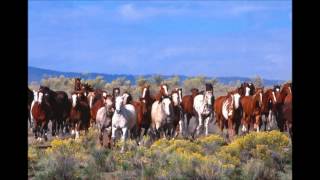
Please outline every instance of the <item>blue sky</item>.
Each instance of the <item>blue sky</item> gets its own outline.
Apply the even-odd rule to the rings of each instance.
[[[288,1],[159,1],[152,2],[144,1],[29,1],[29,24],[28,30],[29,52],[29,65],[37,67],[63,71],[108,73],[113,74],[160,74],[169,75],[176,74],[193,76],[197,75],[214,76],[236,76],[251,77],[259,75],[267,79],[276,79],[287,80],[291,79],[292,69],[292,2]]]

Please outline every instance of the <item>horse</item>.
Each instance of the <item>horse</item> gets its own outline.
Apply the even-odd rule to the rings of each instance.
[[[280,121],[282,124],[283,125],[278,128],[283,127],[280,130],[284,131],[285,129],[292,137],[292,93],[291,89],[292,85],[291,83],[288,83],[284,84],[279,94],[281,95],[277,96],[278,104],[277,109],[279,116],[281,119],[277,121],[279,122]]]
[[[49,108],[47,104],[43,102],[43,93],[38,91],[34,91],[34,101],[32,102],[31,109],[31,114],[34,122],[33,127],[33,132],[36,140],[42,141],[42,138],[44,138],[46,142],[47,140],[48,122],[49,122],[48,115],[50,112],[49,113]],[[39,134],[40,132],[40,136],[39,138]]]
[[[260,131],[261,119],[261,115],[262,99],[263,89],[258,88],[253,96],[244,96],[240,98],[240,105],[242,109],[242,118],[241,122],[242,126],[241,132],[245,133],[249,132],[250,127],[254,127],[252,128],[257,130],[258,133]]]
[[[208,135],[208,131],[209,121],[210,123],[213,119],[213,106],[214,100],[213,89],[212,85],[207,83],[206,86],[206,91],[203,93],[199,94],[194,97],[193,107],[196,113],[197,125],[193,132],[193,139],[196,132],[197,132],[198,136],[200,133],[200,129],[202,129],[204,123],[205,131],[205,135]]]
[[[151,124],[151,113],[152,105],[155,101],[155,98],[152,97],[150,93],[150,86],[148,85],[146,85],[141,88],[141,94],[142,94],[138,101],[136,101],[133,103],[137,110],[138,109],[139,109],[137,112],[138,127],[139,131],[140,132],[143,127],[144,131],[143,135],[147,135],[147,133]]]
[[[71,95],[72,106],[71,108],[69,121],[71,129],[71,135],[74,137],[75,134],[75,139],[78,139],[80,134],[80,130],[85,130],[85,133],[89,132],[88,131],[90,120],[90,109],[87,101],[86,98],[83,93],[85,92],[73,92]]]
[[[126,104],[132,104],[133,103],[133,99],[131,94],[130,93],[126,91],[127,92],[125,92],[121,95],[125,98],[124,99],[123,103]]]
[[[168,89],[168,85],[166,84],[161,84],[160,87],[159,93],[155,96],[155,100],[159,100],[158,101],[164,96],[169,96]]]
[[[186,129],[186,133],[188,133],[189,126],[190,120],[195,114],[193,107],[194,96],[198,95],[199,91],[197,88],[193,88],[190,90],[192,94],[191,95],[187,95],[183,96],[181,104],[181,106],[183,114],[183,118],[187,120],[183,122],[185,122],[187,123],[185,129]]]
[[[291,83],[288,83],[284,85],[281,92],[281,95],[284,99],[282,110],[283,116],[283,120],[285,127],[285,128],[289,134],[292,139],[292,136],[292,102],[292,98]]]
[[[242,96],[240,97],[245,96],[252,96],[255,92],[255,88],[253,84],[254,83],[251,83],[243,82],[239,88],[238,89],[238,93]]]
[[[75,78],[74,91],[80,91],[81,89],[81,78]]]
[[[105,104],[104,106],[98,109],[96,116],[96,120],[100,134],[99,136],[100,144],[103,145],[103,143],[104,133],[107,128],[111,128],[112,117],[114,112],[112,98],[111,94],[106,96]],[[107,143],[109,148],[111,148],[111,131],[109,131],[109,133],[107,132],[108,141]]]
[[[276,114],[276,107],[277,99],[275,93],[273,89],[267,89],[263,94],[263,102],[261,111],[262,115],[264,115],[266,120],[264,122],[265,126],[264,127],[265,132],[267,129],[268,131],[271,130],[271,122],[273,122],[272,119]]]
[[[229,92],[226,96],[221,96],[216,99],[214,103],[214,109],[216,121],[215,123],[217,123],[219,128],[222,134],[223,132],[225,125],[228,130],[228,134],[227,134],[229,138],[233,138],[233,137],[236,133],[238,129],[238,123],[239,125],[238,118],[239,114],[237,112],[240,106],[240,99],[241,95],[239,94],[237,90]]]
[[[96,124],[96,116],[99,109],[104,106],[106,99],[111,95],[108,95],[106,91],[104,91],[97,89],[99,90],[97,90],[93,92],[89,92],[87,97],[89,102],[90,111],[91,117],[90,125]]]
[[[69,102],[67,93],[63,91],[54,91],[49,88],[45,86],[40,86],[39,92],[43,93],[44,97],[43,96],[43,101],[48,107],[49,108],[48,117],[52,122],[52,129],[51,127],[52,132],[52,136],[55,136],[57,131],[59,133],[61,129],[62,134],[63,132],[64,126],[68,117],[70,110]]]
[[[170,94],[173,104],[173,109],[175,117],[173,123],[174,128],[175,126],[175,133],[174,137],[177,137],[180,133],[183,134],[183,114],[181,105],[182,99],[182,88],[174,88],[176,89],[172,90],[171,95]],[[179,123],[179,127],[178,125]]]
[[[34,95],[33,91],[28,88],[28,117],[29,127],[32,127],[32,122],[33,124],[31,117],[31,105],[34,99]]]
[[[122,139],[124,143],[121,149],[121,152],[123,152],[125,147],[126,140],[129,132],[131,137],[137,136],[136,135],[136,112],[134,106],[130,104],[123,104],[124,98],[123,96],[117,96],[115,100],[115,111],[112,117],[112,132],[111,139],[112,137],[112,142],[115,142],[116,135],[116,131],[119,129],[123,130],[122,131]]]
[[[169,138],[173,136],[174,126],[173,128],[174,114],[172,102],[169,96],[163,96],[158,100],[157,100],[152,104],[151,113],[151,120],[152,120],[150,132],[153,132],[149,134],[151,134],[156,136],[156,138],[160,138],[162,133],[164,138],[165,137]],[[154,140],[154,136],[150,136],[153,138]]]

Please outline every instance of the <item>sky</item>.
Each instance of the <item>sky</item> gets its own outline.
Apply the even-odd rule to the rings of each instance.
[[[166,1],[155,1],[151,2],[146,0],[134,1],[123,0],[119,1],[108,0],[102,1],[74,1],[70,0],[52,1],[29,0],[28,15],[28,64],[35,67],[68,72],[90,72],[114,74],[132,74],[136,75],[151,74],[196,76],[200,75],[214,77],[226,77],[230,76],[253,77],[257,75],[267,79],[291,80],[292,74],[292,2],[288,0],[276,1],[190,1],[186,0]]]

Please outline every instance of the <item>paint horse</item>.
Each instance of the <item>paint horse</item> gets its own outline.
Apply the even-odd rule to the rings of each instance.
[[[214,100],[213,89],[212,85],[207,83],[206,86],[206,91],[203,93],[196,95],[194,99],[193,107],[196,113],[196,117],[197,121],[196,120],[197,126],[193,132],[193,139],[195,136],[195,134],[196,132],[198,136],[200,133],[200,129],[202,129],[204,124],[205,130],[205,135],[208,135],[209,121],[210,123],[213,119],[213,106]]]

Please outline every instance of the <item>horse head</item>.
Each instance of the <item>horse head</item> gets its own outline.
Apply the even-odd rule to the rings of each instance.
[[[116,112],[119,113],[120,113],[121,109],[122,108],[124,104],[123,105],[124,100],[124,96],[117,96],[115,99],[115,104]]]

